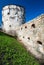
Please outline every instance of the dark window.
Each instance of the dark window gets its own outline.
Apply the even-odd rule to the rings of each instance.
[[[35,28],[35,24],[30,25],[34,28]]]
[[[9,15],[11,13],[8,12],[7,14]]]
[[[24,39],[24,36],[23,37]]]
[[[42,45],[42,42],[40,41],[38,41],[36,42]]]
[[[11,27],[11,25],[8,26]]]
[[[24,27],[27,28],[27,26]]]
[[[30,37],[27,38],[30,40]]]

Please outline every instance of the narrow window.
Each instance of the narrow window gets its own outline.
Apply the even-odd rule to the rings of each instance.
[[[38,41],[36,42],[42,45],[42,42],[40,41]]]
[[[9,15],[11,13],[8,12],[7,14]]]
[[[11,25],[8,26],[11,27]]]
[[[32,24],[31,27],[35,28],[35,24]]]
[[[27,26],[24,27],[27,28]]]
[[[23,37],[24,39],[24,36]]]
[[[30,37],[27,38],[30,40]]]

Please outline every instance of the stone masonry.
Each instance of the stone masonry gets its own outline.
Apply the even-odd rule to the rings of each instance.
[[[4,7],[3,6],[2,15],[2,20],[3,26],[2,27],[3,31],[9,34],[14,36],[15,34],[15,30],[25,22],[24,18],[25,20],[24,16],[25,18],[24,13],[24,8],[20,6],[12,5],[8,5]]]
[[[32,53],[37,59],[40,59],[38,60],[44,62],[44,14],[41,15],[27,23],[25,23],[25,24],[20,26],[17,30],[17,32],[16,30],[17,36],[19,41],[24,44],[25,48],[26,47],[28,51]]]
[[[2,24],[3,22],[2,28],[3,32],[8,34],[14,36],[16,35],[19,41],[26,47],[29,52],[33,54],[33,56],[36,56],[34,57],[40,60],[38,61],[44,62],[44,14],[43,14],[28,22],[24,24],[23,24],[25,21],[24,17],[25,19],[24,12],[24,8],[14,5],[7,5],[9,6],[5,6],[2,11]]]

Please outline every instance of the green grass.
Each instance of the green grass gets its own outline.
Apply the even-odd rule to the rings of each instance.
[[[23,46],[23,45],[19,43],[16,39],[7,35],[5,35],[5,34],[0,32],[0,65],[40,65],[38,61],[30,54],[29,54],[27,50],[26,52],[26,50]]]

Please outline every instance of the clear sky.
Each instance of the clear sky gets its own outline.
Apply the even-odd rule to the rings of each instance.
[[[30,20],[43,13],[44,13],[44,0],[0,0],[0,23],[1,25],[2,18],[2,14],[1,10],[2,12],[2,7],[9,4],[14,4],[23,6],[25,9],[25,14],[26,22]]]

